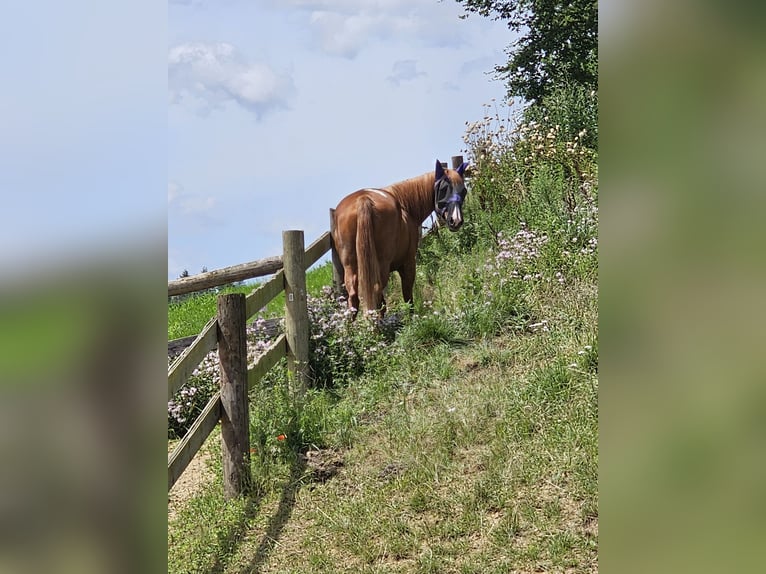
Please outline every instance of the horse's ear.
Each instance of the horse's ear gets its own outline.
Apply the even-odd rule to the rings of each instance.
[[[440,161],[437,158],[436,162],[435,173],[435,179],[437,180],[441,179],[444,175],[444,170]]]
[[[469,165],[468,162],[463,162],[456,170],[458,174],[462,177],[465,170],[468,166]]]

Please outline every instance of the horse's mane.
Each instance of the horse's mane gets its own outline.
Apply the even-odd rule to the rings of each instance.
[[[401,206],[420,223],[424,221],[434,209],[434,188],[435,176],[433,171],[421,175],[410,178],[383,188],[397,199]]]

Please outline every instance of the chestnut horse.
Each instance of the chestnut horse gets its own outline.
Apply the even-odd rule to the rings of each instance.
[[[384,292],[391,272],[396,271],[400,274],[403,299],[412,309],[416,264],[416,254],[421,234],[421,224],[434,210],[441,224],[445,223],[451,231],[457,231],[463,223],[462,206],[467,191],[462,177],[468,163],[463,163],[457,170],[447,169],[437,160],[435,170],[380,189],[367,188],[356,191],[341,200],[334,212],[334,228],[332,237],[342,268],[342,274],[348,297],[348,304],[355,314],[360,308],[360,298],[365,310],[378,310],[381,317],[384,312]]]

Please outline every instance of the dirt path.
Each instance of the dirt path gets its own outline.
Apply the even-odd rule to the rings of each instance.
[[[168,521],[175,519],[180,508],[197,493],[203,486],[214,478],[214,474],[209,468],[211,440],[218,440],[218,434],[214,432],[208,438],[168,493]],[[173,441],[168,443],[168,453],[172,452],[178,441]]]

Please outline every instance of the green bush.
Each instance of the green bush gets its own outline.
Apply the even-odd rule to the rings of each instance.
[[[319,297],[308,297],[308,306],[310,329],[309,345],[311,373],[314,387],[331,387],[344,384],[371,368],[385,354],[390,341],[388,334],[377,327],[375,320],[369,320],[360,313],[356,321],[351,320],[352,315],[344,299],[335,297],[328,286]]]

